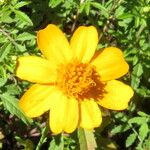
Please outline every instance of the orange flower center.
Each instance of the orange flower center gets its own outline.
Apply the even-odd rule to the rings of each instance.
[[[86,98],[93,97],[92,94],[93,94],[96,96],[102,93],[103,85],[100,81],[100,77],[98,73],[97,72],[95,67],[89,64],[74,62],[76,63],[70,63],[64,66],[61,66],[60,70],[59,68],[59,74],[58,85],[68,97],[73,96],[78,99],[82,99]]]

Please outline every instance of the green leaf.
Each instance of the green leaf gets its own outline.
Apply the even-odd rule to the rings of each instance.
[[[136,148],[136,150],[146,150],[142,148],[144,147],[142,146],[143,144],[143,142],[139,142]],[[148,150],[149,150],[149,149],[148,148]]]
[[[139,115],[143,117],[150,117],[149,115],[141,111],[139,111],[138,114]]]
[[[0,61],[1,63],[6,56],[7,56],[11,49],[11,45],[12,47],[11,43],[7,43],[3,45],[1,50],[0,53]]]
[[[91,6],[92,6],[100,10],[103,15],[107,18],[109,17],[109,15],[108,11],[104,6],[99,3],[95,2],[91,2]]]
[[[140,77],[142,75],[143,71],[143,67],[141,63],[139,63],[134,67],[133,71],[133,75],[134,74],[138,77]]]
[[[17,9],[26,5],[30,4],[32,2],[22,1],[20,2],[19,2],[13,7],[16,9]]]
[[[64,0],[50,0],[49,2],[49,6],[53,8],[57,7],[61,2],[64,2]]]
[[[140,17],[138,15],[135,19],[135,28],[139,27],[140,23]]]
[[[57,135],[56,137],[55,135],[50,143],[48,150],[64,150],[64,142],[63,135]]]
[[[130,127],[128,125],[124,124],[123,125],[119,125],[114,128],[111,130],[111,134],[115,135],[115,134],[124,132],[130,129]]]
[[[25,13],[18,10],[15,10],[13,9],[14,12],[20,20],[21,20],[28,23],[32,26],[33,24],[31,20]]]
[[[141,63],[139,63],[135,65],[133,69],[132,76],[131,75],[132,79],[131,82],[131,86],[135,89],[139,86],[140,82],[140,78],[143,73],[143,67]]]
[[[142,124],[147,122],[148,120],[148,118],[146,117],[136,117],[129,119],[128,123],[133,124],[133,123],[136,124],[142,125]]]
[[[90,9],[90,5],[91,3],[89,1],[85,3],[85,9],[86,15],[89,15]]]
[[[1,86],[2,88],[3,84],[4,86],[7,81],[7,74],[5,69],[1,66],[0,67],[0,88]]]
[[[19,95],[20,94],[20,90],[17,88],[20,87],[14,84],[9,84],[11,85],[5,85],[6,90],[7,88],[7,93],[11,95]]]
[[[119,18],[119,15],[120,17],[123,13],[124,15],[124,12],[125,8],[121,6],[119,7],[115,10],[115,14],[113,14],[117,17],[115,18]]]
[[[10,113],[15,115],[19,118],[26,124],[28,124],[28,125],[32,123],[32,119],[26,117],[22,110],[19,108],[18,104],[18,100],[14,97],[6,93],[5,93],[1,95],[0,96],[0,97],[2,101],[4,106]]]
[[[26,51],[26,49],[25,45],[22,45],[18,44],[15,46],[16,50],[18,50],[22,52]]]
[[[133,134],[130,134],[126,140],[126,147],[128,147],[132,145],[135,141],[137,136],[135,133],[131,133]]]
[[[95,150],[97,146],[96,143],[93,131],[91,130],[87,130],[82,128],[78,128],[78,136],[80,147],[81,150]]]
[[[16,39],[18,41],[23,41],[35,39],[35,36],[32,34],[25,32],[23,33],[18,35]]]
[[[47,141],[47,134],[49,129],[48,126],[46,126],[43,128],[42,129],[41,137],[37,145],[35,150],[41,150],[41,147],[43,144],[44,143]]]
[[[125,13],[123,14],[119,16],[118,15],[118,19],[123,19],[132,18],[134,16],[131,14]]]
[[[139,129],[139,135],[141,140],[143,141],[146,137],[148,135],[149,129],[147,123],[143,123]]]

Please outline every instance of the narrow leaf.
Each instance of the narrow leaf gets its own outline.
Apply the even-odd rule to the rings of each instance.
[[[146,117],[133,117],[135,118],[131,118],[128,122],[128,123],[133,124],[133,123],[141,125],[142,124],[147,122],[148,121]]]
[[[6,59],[6,55],[7,56],[11,49],[11,43],[8,44],[7,42],[6,45],[5,43],[0,52],[0,62],[2,62],[5,57]]]
[[[23,41],[28,40],[35,39],[35,36],[32,34],[25,32],[23,33],[18,35],[16,39],[18,41]]]
[[[26,117],[22,110],[19,108],[18,104],[18,100],[14,97],[6,93],[5,93],[1,95],[0,96],[0,97],[2,101],[4,106],[10,113],[15,115],[19,118],[26,124],[31,124],[32,123],[32,119]]]
[[[17,15],[19,19],[28,23],[31,25],[33,25],[32,21],[31,20],[25,13],[18,10],[13,10],[16,15]]]
[[[14,8],[18,9],[19,8],[29,4],[31,3],[26,1],[20,1],[22,2],[18,2],[15,6]]]
[[[131,128],[127,125],[120,125],[116,126],[116,127],[112,129],[111,133],[114,135],[118,133],[121,133],[126,131],[130,129]]]
[[[135,135],[137,134],[134,133],[130,134],[126,140],[126,147],[128,147],[132,145],[135,141],[137,136]]]

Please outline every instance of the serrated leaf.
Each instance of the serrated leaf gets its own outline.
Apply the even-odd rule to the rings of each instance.
[[[18,35],[16,39],[18,41],[24,41],[28,40],[35,39],[35,36],[32,34],[25,32],[23,33]]]
[[[126,147],[128,147],[132,145],[135,141],[137,136],[135,133],[133,133],[129,135],[126,140]]]
[[[4,106],[10,113],[15,115],[19,118],[26,124],[31,124],[32,123],[32,119],[26,117],[22,110],[19,108],[18,104],[18,100],[14,97],[6,93],[5,93],[1,95],[0,96],[0,97],[2,101]]]
[[[11,49],[11,43],[8,43],[4,44],[0,52],[0,62],[4,61],[3,60],[7,55],[9,53]]]
[[[97,147],[93,131],[91,130],[87,130],[82,128],[78,128],[78,136],[80,147],[81,150],[95,150],[96,146]]]
[[[133,74],[134,74],[139,77],[142,75],[143,71],[143,67],[141,63],[138,63],[133,69]]]
[[[13,84],[9,84],[11,85],[6,85],[5,88],[7,89],[7,93],[13,95],[18,95],[20,93],[17,85]]]
[[[124,12],[125,8],[121,6],[119,7],[115,10],[115,14],[114,14],[116,17],[117,18],[123,14],[124,14]]]
[[[109,16],[108,10],[104,7],[104,6],[99,3],[95,2],[91,2],[91,6],[92,6],[102,11],[101,12],[107,19]]]
[[[26,49],[25,45],[23,45],[17,44],[15,47],[16,49],[22,52],[26,51]]]
[[[20,20],[24,21],[30,24],[30,25],[34,25],[33,24],[31,20],[25,13],[18,10],[13,10],[14,12]]]
[[[144,123],[145,123],[149,120],[145,117],[136,117],[129,119],[128,123],[133,124],[133,123],[141,125]]]
[[[143,141],[146,137],[149,131],[149,129],[147,123],[144,123],[144,125],[143,123],[139,129],[139,135],[141,140]]]
[[[115,134],[124,132],[130,129],[130,127],[129,126],[124,124],[125,125],[119,125],[114,128],[111,130],[111,134],[115,135]]]

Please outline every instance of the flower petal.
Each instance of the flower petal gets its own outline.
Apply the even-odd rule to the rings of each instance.
[[[128,64],[126,62],[123,57],[123,54],[120,49],[113,47],[110,47],[106,48],[102,51],[97,53],[93,59],[91,63],[91,64],[96,66],[97,70],[98,71],[101,78],[101,81],[105,81],[109,80],[116,79],[124,75],[128,72],[129,68]]]
[[[51,83],[56,81],[56,68],[47,60],[39,57],[33,56],[23,56],[25,57],[20,57],[18,60],[18,65],[16,71],[16,76],[24,80],[31,81],[29,82],[44,83]]]
[[[102,118],[100,110],[98,106],[94,100],[86,100],[88,99],[81,101],[80,104],[80,119],[79,126],[83,128],[90,129],[95,128],[93,127],[98,127],[101,123],[102,122]]]
[[[59,94],[58,98],[56,99],[55,100],[55,106],[54,104],[50,111],[50,127],[53,133],[55,134],[62,133],[60,132],[64,131],[68,133],[70,133],[72,132],[77,128],[78,122],[79,111],[78,110],[78,101],[76,99],[72,98],[68,99],[64,94]]]
[[[50,24],[44,29],[40,30],[37,34],[37,42],[38,46],[45,57],[51,61],[52,62],[58,63],[62,62],[61,63],[67,60],[68,61],[70,60],[72,56],[70,48],[69,43],[66,38],[62,31],[56,26],[52,24]]]
[[[82,26],[78,28],[74,33],[72,37],[70,42],[71,46],[71,48],[73,51],[74,57],[78,59],[78,60],[84,62],[82,63],[88,62],[90,61],[94,54],[98,43],[98,34],[96,28],[92,26],[87,27],[83,26]]]
[[[55,100],[55,99],[57,96],[58,90],[55,86],[47,85],[42,85],[36,84],[32,86],[25,92],[25,93],[22,97],[20,101],[19,100],[19,105],[23,111],[24,111],[27,116],[32,118],[33,117],[37,117],[41,115],[45,112],[48,111]]]
[[[122,110],[127,108],[128,107],[128,103],[133,95],[134,93],[131,87],[121,82],[116,80],[114,80],[107,82],[107,83],[104,90],[105,90],[106,93],[104,93],[103,98],[98,101],[98,105],[99,104],[104,107],[109,109],[116,110]]]

